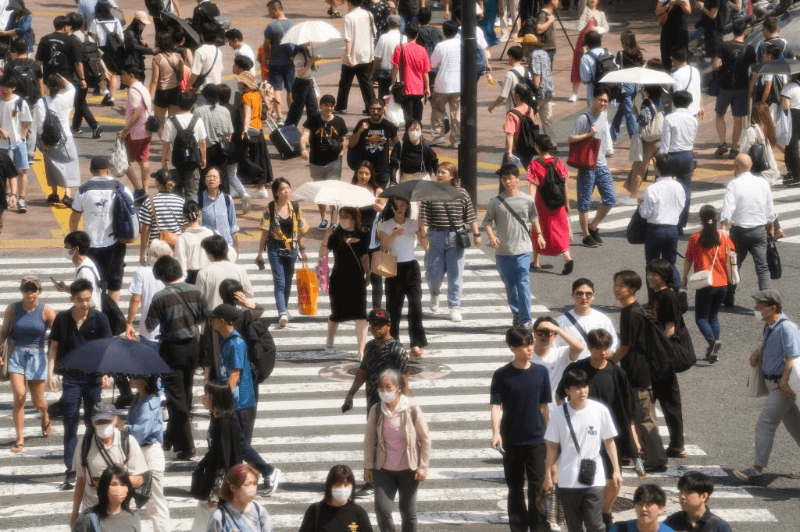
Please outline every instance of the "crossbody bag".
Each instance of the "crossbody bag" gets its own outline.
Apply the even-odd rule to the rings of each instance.
[[[593,486],[597,468],[597,464],[595,460],[585,458],[581,457],[579,469],[578,482],[584,485]],[[572,425],[568,407],[566,401],[562,406],[570,433],[578,455],[580,456],[580,446],[578,443],[577,438]]]
[[[524,228],[526,233],[530,235],[530,230],[525,222],[508,204],[500,195],[495,196],[506,208],[509,212]]]

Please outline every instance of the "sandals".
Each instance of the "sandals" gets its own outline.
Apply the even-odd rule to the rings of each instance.
[[[42,425],[41,429],[43,438],[44,437],[49,437],[52,433],[52,429],[53,431],[52,425],[50,421],[48,421],[46,425]]]
[[[423,349],[418,346],[414,346],[413,348],[412,346],[411,353],[412,357],[419,358],[421,358],[424,354],[424,353]]]
[[[341,13],[337,10],[333,10],[333,8],[330,8],[327,12],[331,19],[332,18],[340,18],[342,17]]]
[[[12,447],[11,449],[14,454],[20,454],[24,449],[24,442],[16,442]]]

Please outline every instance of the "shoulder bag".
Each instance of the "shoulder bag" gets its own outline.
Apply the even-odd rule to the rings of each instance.
[[[627,241],[631,244],[645,244],[645,237],[648,221],[641,216],[638,206],[632,215],[627,227],[626,232]]]
[[[601,145],[601,140],[592,136],[587,138],[570,144],[567,164],[572,167],[583,171],[594,169],[597,165],[597,160]],[[587,121],[590,128],[592,124],[589,118],[589,113],[584,113],[587,117]]]
[[[727,246],[725,270],[726,270],[727,281],[729,285],[736,285],[740,280],[740,276],[738,266],[738,262],[737,253],[728,246]]]
[[[15,317],[15,308],[16,304],[11,305],[12,310],[8,328],[5,335],[0,342],[0,360],[2,361],[2,365],[0,368],[0,381],[8,381],[9,379],[8,367],[11,354],[15,348],[15,343],[12,337],[12,327]]]
[[[748,153],[752,161],[752,165],[751,172],[754,174],[760,174],[770,168],[766,148],[766,142],[758,125],[755,124],[750,127],[756,131],[756,140],[749,148]]]
[[[523,227],[526,233],[530,235],[530,231],[527,225],[523,219],[514,211],[500,195],[495,196],[506,208],[512,215]]]
[[[580,324],[578,320],[573,316],[572,311],[568,311],[564,314],[566,317],[576,329],[587,344],[588,347],[588,334],[585,330]]]
[[[174,250],[176,244],[180,234],[167,230],[161,228],[154,203],[155,195],[150,200],[151,209],[153,216],[153,220],[154,224],[150,227],[156,226],[159,228],[158,239],[165,242]]]
[[[595,460],[583,458],[581,457],[579,468],[578,483],[589,486],[593,486],[596,473],[597,465]],[[580,456],[580,448],[571,420],[568,407],[566,402],[562,405],[566,420],[574,445],[579,456]]]
[[[781,260],[776,246],[776,242],[774,238],[768,236],[767,241],[767,250],[766,257],[771,279],[776,280],[781,278],[782,274],[782,269]]]
[[[749,396],[755,398],[767,396],[769,392],[766,386],[765,381],[762,364],[763,356],[763,351],[767,340],[777,325],[786,319],[781,319],[768,330],[759,349],[756,365],[750,368],[751,371],[746,384]]]
[[[458,248],[465,249],[470,248],[472,244],[471,241],[470,236],[464,225],[456,226],[454,220],[449,211],[446,200],[443,204],[450,223],[450,230],[456,233],[456,244]]]
[[[660,140],[662,135],[663,127],[664,113],[656,108],[657,107],[648,100],[653,117],[650,122],[639,130],[639,134],[642,141],[649,142]]]
[[[370,262],[371,267],[370,269],[372,274],[387,278],[394,277],[397,275],[397,258],[388,250],[387,250],[382,246],[373,252]]]
[[[712,263],[709,269],[705,270],[697,271],[690,275],[687,280],[687,287],[691,289],[699,290],[704,288],[713,286],[713,270],[720,246],[718,245],[715,249]]]
[[[146,103],[145,97],[142,93],[138,88],[132,87],[135,90],[140,94],[146,113],[148,117],[145,123],[145,130],[149,133],[154,133],[158,132],[161,127],[161,122],[159,118],[151,113],[149,107]]]
[[[220,48],[216,47],[215,55],[213,60],[207,71],[198,75],[197,76],[193,85],[193,90],[198,91],[205,83],[206,79],[213,69],[217,61],[219,54],[219,49]]]
[[[404,69],[405,65],[404,50],[404,45],[400,45],[401,54],[398,77],[399,78],[391,88],[391,95],[398,104],[402,104],[405,97],[406,89],[404,81],[405,77]]]

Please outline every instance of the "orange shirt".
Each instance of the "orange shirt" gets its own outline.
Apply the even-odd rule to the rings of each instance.
[[[242,94],[242,104],[250,107],[252,111],[251,119],[248,126],[257,130],[262,130],[262,124],[261,117],[262,99],[260,93],[257,91],[250,91]]]
[[[693,263],[694,272],[710,269],[713,261],[714,265],[712,276],[713,280],[712,286],[715,287],[727,286],[728,280],[726,271],[727,255],[728,250],[735,251],[735,247],[729,238],[720,233],[720,247],[704,248],[699,245],[700,232],[691,235],[685,255],[687,261]],[[714,256],[716,250],[716,261],[714,261]]]

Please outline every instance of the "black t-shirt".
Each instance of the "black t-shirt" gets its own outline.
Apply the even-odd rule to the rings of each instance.
[[[361,159],[366,160],[372,163],[377,173],[384,173],[389,171],[389,160],[392,141],[397,135],[397,126],[384,118],[380,123],[376,124],[367,119],[362,119],[355,126],[354,131],[358,131],[364,122],[368,124],[368,128],[360,134],[359,145],[361,148]]]
[[[402,374],[407,374],[409,360],[407,352],[399,341],[394,338],[379,346],[375,344],[374,339],[367,342],[364,356],[359,367],[367,372],[366,382],[367,412],[369,412],[371,406],[380,402],[380,397],[378,391],[380,374],[386,369],[390,368],[395,369]]]
[[[670,322],[677,324],[679,323],[681,316],[677,294],[669,288],[653,294],[652,313],[664,328]]]
[[[622,368],[626,371],[630,383],[633,388],[645,388],[651,385],[650,371],[644,354],[647,344],[645,336],[647,333],[644,312],[639,303],[635,302],[621,310],[620,317],[619,344],[629,347],[628,353],[621,361]]]
[[[43,37],[39,43],[36,54],[35,59],[42,62],[44,79],[46,79],[52,74],[60,74],[66,78],[71,79],[75,63],[82,61],[82,57],[80,45],[77,38],[71,35],[55,32]]]
[[[720,70],[720,87],[727,90],[738,90],[747,89],[749,85],[749,69],[752,64],[756,63],[756,54],[753,47],[736,41],[724,42],[719,52],[722,63]]]
[[[299,532],[369,532],[373,531],[368,515],[364,509],[355,503],[349,503],[339,507],[334,507],[324,502],[312,504],[306,511]]]
[[[531,364],[529,368],[520,371],[510,363],[495,371],[492,379],[490,391],[490,405],[502,405],[503,412],[500,427],[500,433],[505,445],[537,445],[544,442],[545,428],[541,418],[539,406],[552,402],[551,391],[548,373],[545,367],[537,364]]]
[[[334,115],[332,119],[328,121],[322,120],[321,113],[307,119],[303,126],[304,128],[310,131],[309,144],[309,163],[318,166],[324,166],[336,160],[341,152],[343,140],[349,131],[344,120],[339,116]],[[334,149],[338,146],[338,150]]]

